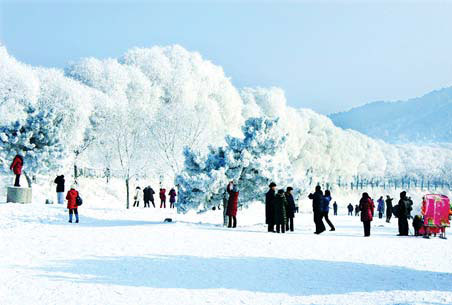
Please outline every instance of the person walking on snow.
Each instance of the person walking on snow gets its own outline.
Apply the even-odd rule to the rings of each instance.
[[[280,189],[276,195],[275,204],[273,211],[274,213],[273,219],[276,226],[276,233],[285,233],[287,224],[287,215],[288,203],[283,189]]]
[[[392,204],[393,199],[392,197],[391,199],[389,195],[387,195],[386,202],[386,222],[389,223],[393,213],[393,202]]]
[[[374,204],[372,200],[369,196],[368,193],[363,193],[360,201],[359,208],[361,212],[361,221],[363,222],[364,230],[364,236],[366,237],[370,236],[371,226],[371,221],[373,220],[374,208]]]
[[[383,196],[381,196],[378,200],[378,205],[377,209],[379,214],[379,219],[382,219],[384,213],[385,207],[384,208],[385,202],[384,204]]]
[[[266,222],[268,226],[268,232],[275,232],[274,229],[273,211],[275,203],[276,195],[276,184],[272,181],[269,186],[269,190],[266,194],[265,203],[266,212],[265,210]]]
[[[65,184],[65,180],[64,175],[60,175],[55,178],[54,183],[57,184],[56,188],[57,196],[57,200],[58,204],[64,204],[64,200]]]
[[[355,204],[355,216],[359,216],[359,212],[360,212],[358,203],[356,206]]]
[[[350,202],[348,206],[347,205],[348,210],[348,214],[349,216],[353,216],[353,206]]]
[[[326,230],[326,229],[322,220],[322,215],[323,195],[323,191],[322,193],[321,188],[318,184],[315,189],[315,190],[314,194],[310,193],[308,197],[308,198],[312,200],[313,204],[312,203],[313,209],[314,221],[316,229],[314,233],[316,234],[320,234]]]
[[[13,161],[10,167],[10,171],[11,169],[15,175],[15,181],[14,186],[16,187],[20,187],[20,177],[22,173],[23,164],[24,162],[23,157],[19,154],[17,154],[13,160]]]
[[[329,190],[325,190],[325,193],[323,197],[322,204],[322,219],[324,218],[330,228],[330,231],[335,231],[335,228],[331,221],[329,220],[328,216],[330,207],[329,206],[331,199],[331,194]]]
[[[75,189],[75,185],[72,185],[66,196],[67,203],[67,207],[69,211],[69,223],[72,223],[73,218],[73,214],[75,214],[76,221],[74,222],[79,223],[79,217],[78,210],[77,199],[79,196],[79,192]]]
[[[292,194],[293,188],[291,187],[287,187],[285,195],[286,196],[287,206],[286,215],[287,213],[287,218],[286,231],[290,231],[293,232],[294,230],[294,226],[295,208],[295,204],[294,199]]]
[[[170,208],[174,208],[176,200],[177,193],[176,192],[174,188],[171,188],[170,193],[169,191],[170,201]]]
[[[237,218],[236,220],[238,206],[239,192],[237,185],[234,184],[230,193],[228,202],[227,215],[229,220],[228,224],[228,228],[236,228],[237,224]]]
[[[160,188],[159,196],[161,201],[160,207],[161,209],[163,205],[163,208],[166,208],[166,189],[164,188]]]
[[[139,207],[140,200],[141,194],[141,188],[138,186],[137,185],[135,194],[134,198],[134,202],[133,207]]]

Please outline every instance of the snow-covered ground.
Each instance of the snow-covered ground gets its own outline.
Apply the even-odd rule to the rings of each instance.
[[[118,200],[104,196],[99,201],[88,196],[80,209],[81,224],[68,224],[65,206],[45,205],[42,201],[27,205],[0,203],[0,304],[216,304],[452,304],[452,238],[447,240],[409,237],[397,237],[396,220],[389,224],[377,218],[372,225],[372,236],[364,239],[360,218],[342,215],[331,218],[338,231],[315,236],[311,214],[296,214],[296,231],[285,235],[265,233],[263,205],[255,205],[238,213],[238,229],[229,229],[221,227],[222,211],[213,211],[200,215],[196,214],[178,215],[172,210],[148,209],[138,208],[126,210]],[[174,223],[161,223],[165,217],[173,217]]]

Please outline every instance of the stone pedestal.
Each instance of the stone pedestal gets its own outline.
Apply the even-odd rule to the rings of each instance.
[[[32,201],[32,190],[31,188],[17,187],[8,187],[7,190],[7,202],[18,203],[31,203]]]

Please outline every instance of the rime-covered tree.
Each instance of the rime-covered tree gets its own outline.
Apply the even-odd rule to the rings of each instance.
[[[25,155],[25,166],[27,170],[37,173],[42,172],[47,172],[58,168],[60,164],[58,161],[64,160],[67,156],[67,150],[65,150],[65,143],[61,142],[62,137],[60,133],[64,132],[62,125],[62,120],[53,109],[42,109],[38,111],[31,106],[26,109],[28,116],[25,120],[18,120],[9,124],[4,126],[0,126],[0,145],[2,149],[0,153],[3,160],[12,160],[15,154],[19,153]]]
[[[249,118],[242,128],[243,138],[227,136],[226,141],[227,145],[220,147],[210,147],[208,153],[204,154],[187,149],[185,151],[185,170],[176,178],[176,182],[179,186],[179,195],[178,210],[184,212],[193,209],[204,211],[216,205],[220,202],[228,181],[234,180],[240,189],[239,206],[247,206],[251,201],[262,200],[270,182],[274,181],[281,185],[286,185],[293,182],[291,165],[286,152],[286,134],[279,128],[278,119]]]
[[[13,58],[9,56],[4,48],[0,47],[0,117],[0,140],[2,167],[6,170],[12,157],[17,153],[24,154],[26,168],[29,172],[40,173],[46,173],[56,169],[70,161],[73,157],[72,153],[75,147],[81,143],[91,111],[93,90],[73,80],[66,78],[60,70],[39,68],[32,68],[18,62]]]

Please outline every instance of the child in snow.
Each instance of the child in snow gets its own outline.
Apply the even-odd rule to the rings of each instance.
[[[415,236],[420,236],[420,229],[422,228],[423,224],[422,216],[418,215],[415,215],[415,216],[412,223],[415,233]]]
[[[72,223],[73,218],[73,214],[75,214],[76,221],[74,222],[79,223],[78,207],[77,203],[77,199],[79,196],[79,192],[75,189],[75,185],[72,185],[66,196],[67,203],[67,207],[69,210],[69,223]]]

